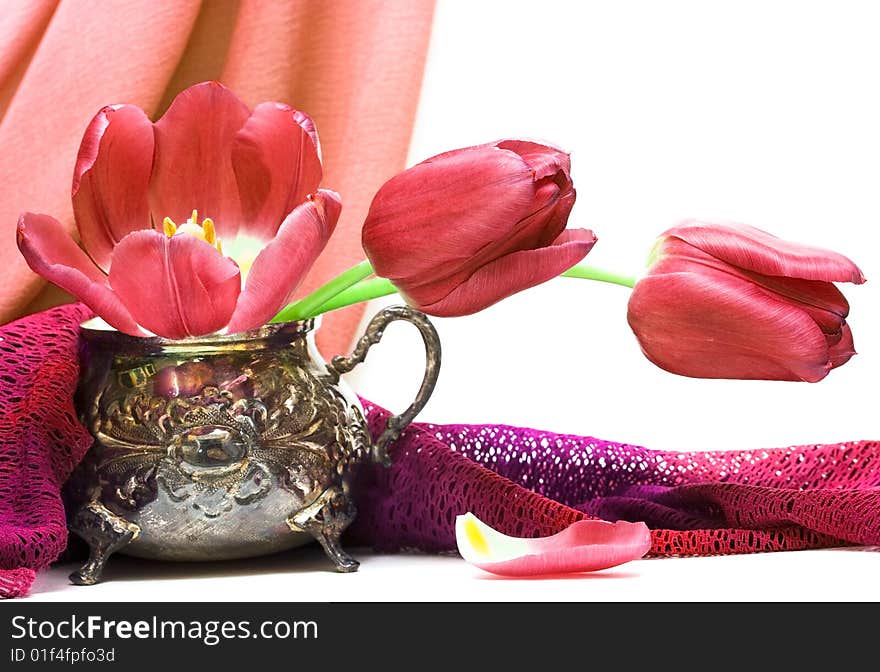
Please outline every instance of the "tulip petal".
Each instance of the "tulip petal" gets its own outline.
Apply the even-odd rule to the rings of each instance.
[[[849,314],[849,304],[840,290],[832,283],[813,280],[804,280],[797,278],[785,278],[752,274],[747,274],[753,281],[807,312],[826,334],[834,334],[840,330],[841,323]]]
[[[651,535],[646,523],[620,521],[614,523],[602,520],[579,520],[553,536],[537,538],[519,538],[506,535],[485,524],[469,512],[456,517],[455,533],[458,550],[464,560],[488,572],[505,576],[532,576],[579,572],[590,572],[610,568],[642,557],[651,549]]]
[[[459,284],[441,300],[425,304],[421,299],[423,287],[409,289],[404,287],[400,288],[407,300],[428,314],[443,317],[461,316],[475,313],[511,295],[554,278],[579,262],[589,253],[597,239],[593,231],[582,229],[571,229],[565,231],[549,246],[533,250],[521,250],[501,257],[479,268],[466,280]]]
[[[305,114],[280,103],[268,102],[257,106],[234,140],[232,148],[232,161],[242,205],[242,229],[248,235],[264,240],[271,239],[287,214],[306,200],[306,196],[316,191],[323,176],[316,130],[312,120]]]
[[[57,286],[75,296],[113,327],[127,334],[139,336],[145,335],[117,295],[112,290],[105,275],[95,266],[82,249],[78,247],[60,222],[50,216],[31,213],[24,213],[19,220],[17,228],[17,241],[19,249],[32,270]]]
[[[144,328],[161,337],[175,339],[212,333],[224,327],[232,314],[240,292],[240,272],[235,262],[220,253],[211,245],[191,235],[176,235],[171,237],[151,230],[134,232],[125,237],[115,249],[109,277],[111,287],[123,301],[133,316]]]
[[[318,194],[296,208],[282,223],[275,238],[264,247],[256,258],[247,276],[246,283],[227,329],[231,333],[249,330],[268,322],[290,299],[325,246],[335,228],[341,209],[341,202],[338,194],[328,190],[319,190]]]
[[[229,89],[217,82],[206,82],[189,87],[179,94],[155,126],[156,147],[151,188],[151,203],[154,219],[159,222],[167,216],[178,222],[185,221],[195,208],[202,217],[213,218],[219,237],[231,239],[236,235],[241,219],[241,207],[231,157],[231,147],[237,134],[249,117],[251,111]]]
[[[708,254],[680,239],[672,237],[663,240],[657,262],[652,266],[651,275],[658,275],[669,272],[683,272],[688,271],[699,273],[708,267],[720,272],[724,272],[760,286],[776,297],[784,299],[808,312],[827,335],[839,332],[842,321],[846,318],[849,312],[849,303],[840,290],[831,282],[776,276],[769,276],[739,268]]]
[[[509,252],[537,248],[552,244],[565,229],[576,198],[576,191],[569,186],[566,191],[561,191],[554,183],[549,183],[538,190],[538,208],[531,214],[524,218],[512,232],[506,241],[500,241]]]
[[[866,281],[860,269],[847,257],[832,251],[782,240],[764,231],[747,225],[735,223],[710,223],[693,220],[688,220],[664,232],[663,236],[675,236],[717,258],[744,269],[771,276],[782,276],[830,282],[851,282],[858,285]]]
[[[552,199],[531,215],[524,218],[509,235],[489,245],[472,257],[464,267],[448,264],[438,265],[431,274],[412,275],[403,280],[398,280],[398,286],[411,296],[418,296],[419,303],[427,305],[439,302],[473,274],[473,270],[509,254],[525,250],[533,250],[551,245],[562,233],[565,229],[570,211],[575,201],[575,192],[572,188],[562,195],[555,185],[550,185],[553,192]]]
[[[153,159],[154,141],[153,125],[142,109],[132,105],[117,105],[103,108],[93,119],[86,130],[77,156],[72,189],[72,200],[76,223],[82,243],[90,256],[104,271],[108,271],[113,247],[126,235],[132,231],[151,227],[148,191]]]
[[[855,353],[853,338],[851,330],[848,324],[843,324],[841,328],[840,337],[833,343],[829,343],[829,357],[832,368],[836,368],[846,363]]]
[[[445,265],[458,260],[468,260],[487,246],[505,238],[532,206],[535,192],[533,173],[528,164],[512,152],[489,146],[481,146],[446,153],[411,167],[388,180],[376,193],[363,227],[362,244],[377,274],[393,281],[405,277],[430,276],[438,264]]]
[[[705,268],[700,272],[671,272],[643,277],[636,285],[628,303],[628,321],[646,357],[659,367],[676,374],[697,378],[707,378],[818,381],[826,376],[831,367],[829,348],[824,334],[807,312],[786,301],[773,297],[760,287],[724,272]]]
[[[571,170],[570,155],[557,147],[525,140],[507,139],[494,143],[496,147],[514,152],[526,161],[534,172],[536,181],[561,172],[567,180]]]

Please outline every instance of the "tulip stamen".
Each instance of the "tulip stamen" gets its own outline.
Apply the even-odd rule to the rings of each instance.
[[[185,222],[179,226],[169,217],[165,217],[163,221],[163,231],[169,237],[182,234],[194,236],[206,242],[214,247],[222,254],[222,247],[220,239],[217,237],[215,225],[211,218],[205,218],[200,225],[198,222],[198,211],[194,209],[190,218]]]
[[[212,219],[208,218],[205,218],[201,225],[205,235],[205,239],[208,243],[213,245],[215,243],[216,237],[215,227]]]

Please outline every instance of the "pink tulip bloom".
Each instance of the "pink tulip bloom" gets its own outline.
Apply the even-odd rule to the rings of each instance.
[[[641,558],[647,554],[652,544],[650,530],[644,522],[589,520],[576,521],[555,535],[537,538],[523,538],[506,535],[489,526],[469,512],[456,517],[455,535],[458,551],[464,560],[488,572],[504,576],[523,577],[602,570]]]
[[[768,233],[745,225],[686,221],[666,231],[658,240],[647,275],[637,282],[628,304],[628,321],[647,359],[669,372],[696,378],[708,378],[819,381],[832,369],[845,363],[855,354],[851,330],[846,321],[850,305],[833,282],[864,283],[864,275],[851,260],[835,252],[780,240]]]
[[[362,230],[362,245],[377,275],[389,279],[409,304],[434,316],[459,316],[474,313],[520,291],[550,280],[582,260],[596,243],[596,236],[587,229],[565,229],[576,196],[570,175],[570,156],[557,148],[526,141],[508,140],[455,150],[430,158],[394,176],[379,189],[373,200]]]
[[[317,189],[323,175],[316,126],[307,115],[280,103],[266,102],[251,110],[219,82],[204,82],[182,91],[155,124],[133,104],[103,107],[86,129],[74,169],[72,202],[81,248],[53,216],[22,213],[17,230],[18,246],[33,271],[80,299],[113,327],[125,333],[142,336],[151,334],[174,339],[222,331],[231,333],[256,328],[267,322],[288,302],[332,234],[341,208],[338,193]]]

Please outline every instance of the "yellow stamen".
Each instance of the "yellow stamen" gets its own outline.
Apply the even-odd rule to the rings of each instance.
[[[215,227],[212,219],[206,217],[202,224],[202,228],[204,232],[206,242],[213,245],[215,241],[216,237]]]
[[[178,226],[170,217],[163,218],[163,230],[166,235],[170,237],[177,235],[191,235],[212,245],[222,254],[222,249],[220,240],[216,234],[216,229],[213,220],[209,218],[205,218],[201,225],[198,222],[198,214],[196,209],[193,209],[191,217],[184,223]]]

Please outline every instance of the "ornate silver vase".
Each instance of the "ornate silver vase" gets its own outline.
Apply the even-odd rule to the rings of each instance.
[[[175,340],[136,337],[84,325],[80,329],[80,379],[76,397],[78,416],[94,437],[94,444],[65,487],[69,529],[89,544],[90,559],[69,577],[74,584],[89,585],[99,581],[108,558],[115,552],[159,560],[200,561],[248,557],[277,552],[317,539],[339,572],[355,571],[359,563],[341,548],[340,536],[356,515],[348,484],[359,464],[367,460],[388,464],[387,446],[411,422],[430,397],[440,369],[440,343],[436,332],[426,316],[405,306],[391,306],[375,315],[351,356],[324,361],[314,344],[315,320],[275,324],[242,334]],[[340,377],[363,361],[370,347],[381,339],[385,327],[395,319],[410,322],[418,328],[426,346],[427,366],[417,398],[405,412],[390,419],[382,435],[373,443],[358,398]]]

